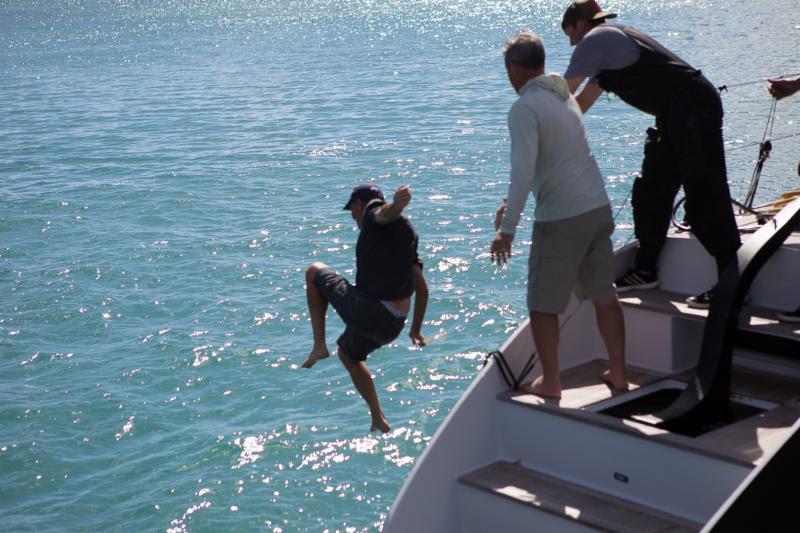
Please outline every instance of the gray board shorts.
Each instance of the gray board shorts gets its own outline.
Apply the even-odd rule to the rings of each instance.
[[[529,311],[552,314],[564,313],[574,288],[578,300],[589,299],[599,302],[606,302],[615,298],[613,250],[610,237],[614,229],[614,224],[610,206],[606,205],[576,216],[559,220],[534,223],[529,263],[527,302]]]
[[[397,338],[405,325],[406,317],[396,317],[379,301],[367,295],[349,282],[342,276],[327,267],[316,271],[313,281],[347,326],[336,342],[341,354],[352,360],[365,361],[369,353]]]

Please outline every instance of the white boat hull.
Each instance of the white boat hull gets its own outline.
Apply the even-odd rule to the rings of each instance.
[[[762,386],[769,401],[752,400],[767,414],[695,437],[676,434],[632,420],[600,414],[599,407],[616,402],[610,390],[596,378],[607,355],[595,325],[593,306],[573,301],[563,316],[559,360],[563,375],[572,376],[561,402],[545,401],[531,395],[511,394],[494,360],[490,360],[443,422],[405,483],[383,527],[386,532],[498,531],[521,530],[547,531],[628,530],[697,530],[710,519],[751,472],[785,440],[800,411],[780,395],[781,386],[737,381],[748,398],[755,398]],[[641,391],[651,390],[662,377],[686,376],[697,364],[706,311],[691,310],[681,303],[684,296],[704,291],[716,282],[714,262],[690,234],[670,235],[660,263],[660,290],[648,295],[627,295],[625,305],[627,364],[639,374]],[[800,330],[781,329],[774,317],[777,310],[794,309],[800,302],[800,283],[793,282],[800,270],[800,237],[792,236],[759,274],[752,286],[746,320],[756,333],[776,331],[784,344],[800,340]],[[776,375],[800,385],[800,363],[747,350],[735,351],[735,371],[744,376],[756,372],[762,381]],[[516,376],[535,349],[527,319],[500,349]],[[632,263],[634,248],[630,246],[617,252],[618,274]],[[527,380],[539,375],[537,366]]]

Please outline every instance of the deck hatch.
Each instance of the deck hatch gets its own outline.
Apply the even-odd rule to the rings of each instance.
[[[673,403],[686,387],[688,383],[672,379],[665,379],[625,394],[588,406],[587,410],[618,418],[632,420],[653,426],[657,426],[662,420],[654,415]],[[675,433],[690,437],[696,437],[732,424],[775,408],[778,404],[733,394],[730,398],[730,410],[727,415],[716,420],[697,426],[683,428]]]

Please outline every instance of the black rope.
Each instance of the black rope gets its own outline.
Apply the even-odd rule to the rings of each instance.
[[[519,384],[518,380],[515,379],[508,363],[505,358],[504,354],[499,350],[489,352],[486,356],[482,368],[488,363],[489,359],[494,358],[498,365],[498,367],[504,380],[510,388],[516,390]]]
[[[678,211],[682,205],[686,200],[685,196],[682,197],[674,204],[672,212],[672,216],[671,220],[673,225],[678,229],[684,231],[690,231],[691,227],[685,224],[685,222],[678,222],[676,218]]]
[[[486,366],[490,358],[494,358],[498,363],[503,378],[512,390],[517,390],[519,386],[525,379],[535,366],[537,351],[532,353],[518,376],[514,377],[509,365],[505,358],[504,354],[498,349],[487,354],[482,368]],[[559,332],[569,322],[581,306],[579,303],[559,326]]]
[[[756,217],[759,224],[763,224],[767,220],[773,217],[773,214],[761,212],[745,205],[732,198],[731,199],[732,204],[739,208],[742,212],[746,212]],[[682,231],[691,231],[691,226],[685,223],[685,221],[678,221],[677,218],[678,211],[685,202],[686,200],[685,196],[682,197],[674,204],[672,212],[672,219],[671,219],[673,226]],[[741,232],[747,232],[753,230],[745,225],[736,227]]]
[[[741,210],[757,217],[770,217],[771,215],[760,212],[752,208],[752,206],[749,207],[743,204],[732,198],[731,197],[731,202]]]
[[[537,352],[533,352],[530,357],[519,376],[517,382],[518,384],[523,382],[529,373],[534,369]]]
[[[499,350],[495,350],[486,355],[482,368],[485,367],[489,360],[494,358],[497,364],[503,378],[511,390],[518,390],[519,386],[535,366],[535,361],[537,352],[533,352],[530,357],[519,376],[515,377],[503,353]]]

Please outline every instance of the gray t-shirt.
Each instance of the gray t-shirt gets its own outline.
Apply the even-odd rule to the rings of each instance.
[[[615,70],[624,68],[633,64],[640,58],[640,46],[620,29],[624,26],[605,24],[601,24],[588,32],[576,46],[571,57],[570,63],[563,78],[590,78],[589,83],[597,83],[596,76],[602,70]]]

